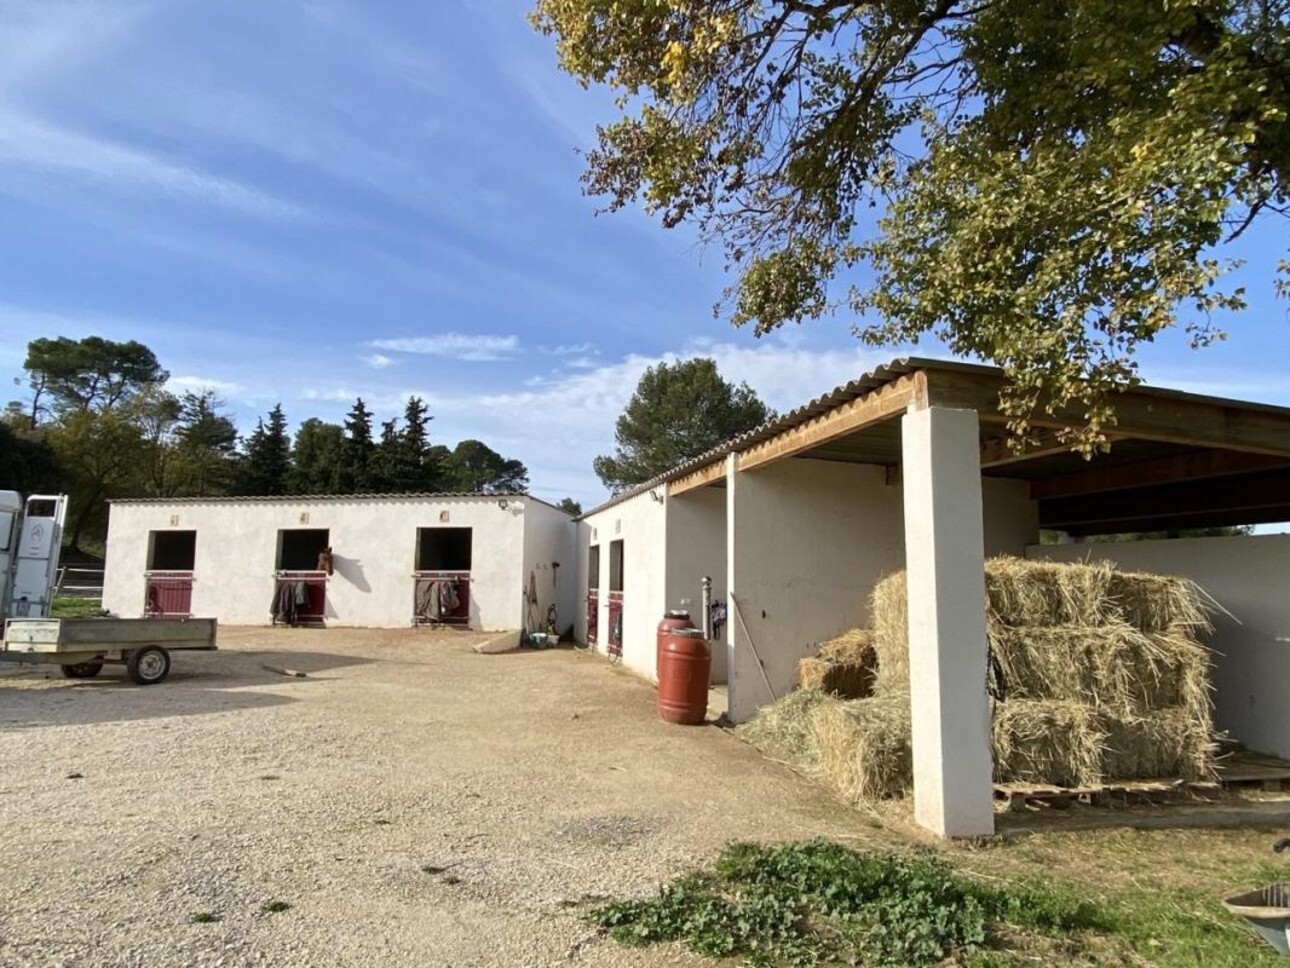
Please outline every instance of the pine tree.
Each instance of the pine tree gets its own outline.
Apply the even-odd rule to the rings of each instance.
[[[372,491],[391,493],[401,493],[408,490],[400,485],[401,475],[400,469],[402,458],[402,440],[397,427],[397,420],[392,419],[382,423],[381,435],[373,456],[369,486]]]
[[[267,425],[263,419],[259,419],[255,430],[246,441],[238,489],[240,494],[263,496],[287,494],[292,469],[290,441],[286,431],[286,419],[279,403],[269,412]]]
[[[733,385],[722,378],[713,359],[697,358],[672,364],[661,363],[646,370],[625,410],[616,422],[616,454],[596,456],[593,467],[603,484],[618,494],[712,448],[724,441],[753,429],[774,415],[747,384]]]
[[[428,408],[422,399],[414,396],[409,399],[404,412],[404,427],[400,438],[394,470],[394,488],[401,492],[432,491],[438,489],[440,475],[437,461],[429,443],[428,425],[431,419]]]
[[[344,420],[345,435],[337,467],[333,493],[371,493],[372,465],[376,450],[372,437],[372,416],[360,396]]]
[[[344,441],[344,430],[338,425],[325,422],[318,418],[312,417],[302,422],[296,432],[293,450],[293,470],[290,483],[291,492],[297,494],[323,494],[334,493],[337,469],[341,461]]]

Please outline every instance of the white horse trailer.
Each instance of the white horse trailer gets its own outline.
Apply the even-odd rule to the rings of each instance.
[[[123,664],[131,680],[142,685],[159,683],[169,675],[171,650],[215,650],[217,627],[215,619],[115,618],[55,618],[49,617],[58,583],[58,569],[67,496],[34,495],[24,500],[14,491],[0,491],[0,618],[4,618],[4,634],[0,641],[0,661],[57,664],[67,678],[92,678],[107,664]]]

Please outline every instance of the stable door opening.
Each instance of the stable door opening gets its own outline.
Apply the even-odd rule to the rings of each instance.
[[[413,596],[413,622],[418,625],[448,625],[458,627],[470,627],[473,548],[473,529],[456,527],[424,527],[417,530]]]
[[[161,618],[187,617],[191,615],[191,606],[195,563],[196,531],[150,531],[145,579],[145,594],[144,613],[146,617]]]

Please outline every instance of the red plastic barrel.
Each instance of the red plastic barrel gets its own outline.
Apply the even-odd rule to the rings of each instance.
[[[711,659],[710,647],[701,630],[694,626],[687,612],[673,611],[667,613],[658,626],[657,643],[658,711],[661,718],[668,723],[694,725],[703,723],[706,717]]]

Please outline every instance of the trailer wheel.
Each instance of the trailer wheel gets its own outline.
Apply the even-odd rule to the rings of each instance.
[[[166,650],[157,646],[149,646],[130,652],[127,661],[127,674],[132,681],[140,685],[148,685],[160,683],[167,677],[170,670],[170,658]]]
[[[96,677],[102,669],[104,664],[102,661],[89,661],[85,662],[60,666],[63,677],[70,679],[86,679]]]

